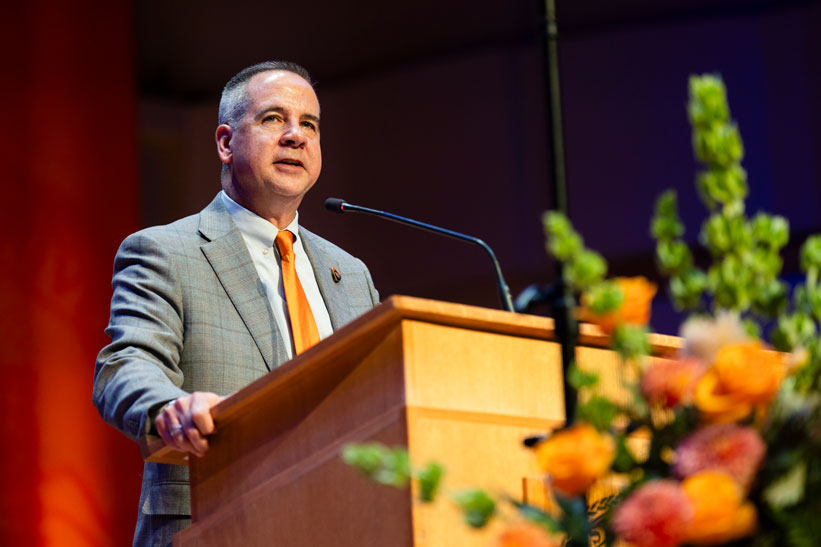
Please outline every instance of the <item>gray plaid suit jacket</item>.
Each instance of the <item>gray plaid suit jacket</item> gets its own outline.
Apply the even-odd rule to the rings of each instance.
[[[228,396],[287,360],[284,344],[291,343],[279,331],[244,240],[218,195],[202,212],[167,225],[149,228],[128,236],[115,257],[110,321],[106,331],[112,342],[100,351],[95,368],[93,400],[104,420],[135,440],[149,431],[151,413],[170,400],[194,391],[209,391]],[[331,243],[300,227],[304,246],[335,330],[377,305],[379,297],[365,264]],[[139,519],[152,515],[190,515],[187,467],[146,463],[144,469]],[[332,282],[332,267],[342,274],[338,283]]]

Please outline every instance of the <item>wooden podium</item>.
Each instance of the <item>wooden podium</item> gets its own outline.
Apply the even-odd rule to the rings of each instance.
[[[564,421],[560,350],[554,340],[552,319],[395,295],[327,339],[228,398],[212,409],[217,428],[205,457],[187,461],[154,438],[143,444],[144,455],[148,460],[190,465],[192,526],[175,536],[174,546],[448,546],[488,545],[496,529],[475,532],[462,523],[458,509],[443,495],[433,504],[419,504],[411,492],[374,484],[340,461],[340,450],[345,443],[371,441],[408,446],[412,464],[419,465],[435,459],[446,467],[445,485],[451,489],[479,487],[520,498],[525,478],[540,476],[533,453],[521,445],[524,438],[556,427]],[[581,333],[588,344],[597,345],[596,333]]]

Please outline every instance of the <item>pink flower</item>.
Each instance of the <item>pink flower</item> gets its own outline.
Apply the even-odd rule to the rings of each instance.
[[[754,429],[733,424],[721,424],[703,427],[684,439],[676,449],[673,470],[676,476],[682,479],[706,470],[720,470],[731,476],[742,489],[748,489],[763,459],[766,449],[764,442]]]
[[[672,480],[656,480],[647,483],[636,490],[616,509],[612,523],[613,528],[620,538],[637,547],[673,547],[682,543],[686,536],[694,514],[691,504],[678,483]]]
[[[656,360],[644,374],[641,381],[641,389],[648,402],[658,404],[668,408],[692,402],[698,381],[704,373],[706,369],[702,361],[693,357],[688,357],[683,359],[673,360]]]

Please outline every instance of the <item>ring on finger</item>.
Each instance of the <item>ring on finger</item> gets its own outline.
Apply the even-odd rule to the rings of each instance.
[[[171,428],[170,433],[171,437],[176,437],[178,434],[181,435],[183,434],[183,424],[179,424]]]

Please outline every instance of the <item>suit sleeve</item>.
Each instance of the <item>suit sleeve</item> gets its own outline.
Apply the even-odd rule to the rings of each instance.
[[[98,355],[95,369],[93,397],[94,403],[104,420],[135,440],[146,433],[150,428],[149,412],[166,402],[187,394],[182,390],[183,374],[178,366],[184,338],[182,294],[172,256],[146,231],[128,236],[118,251],[115,259],[110,320],[106,332],[112,341]]]
[[[367,285],[373,305],[374,307],[380,303],[379,294],[375,286],[368,268],[363,262],[361,267],[363,267]]]

